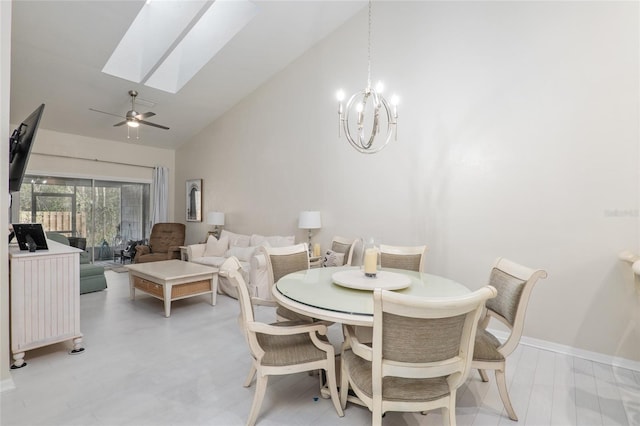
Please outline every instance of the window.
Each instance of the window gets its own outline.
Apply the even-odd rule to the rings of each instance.
[[[59,232],[68,236],[86,239],[86,245],[95,260],[113,258],[113,251],[123,249],[128,240],[141,240],[147,238],[149,225],[150,184],[58,177],[48,178],[26,175],[20,191],[20,223],[42,223],[45,231]]]

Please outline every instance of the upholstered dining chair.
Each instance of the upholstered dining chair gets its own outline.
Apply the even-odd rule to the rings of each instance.
[[[496,290],[489,285],[472,293],[455,298],[437,299],[421,298],[379,289],[374,289],[373,343],[369,345],[361,343],[355,335],[353,327],[344,324],[345,334],[342,356],[340,397],[342,408],[346,407],[349,388],[356,395],[349,400],[365,405],[372,413],[372,425],[380,425],[382,417],[387,411],[423,412],[441,408],[444,424],[455,425],[456,391],[464,382],[470,370],[475,334],[479,318],[486,300],[496,295]]]
[[[269,282],[269,290],[281,278],[290,273],[306,270],[310,268],[307,242],[291,246],[279,247],[270,247],[262,246],[258,247],[257,252],[262,254],[266,260],[267,268],[267,275]],[[312,322],[312,318],[299,314],[277,304],[271,300],[266,300],[254,297],[252,300],[255,305],[276,305],[276,315],[279,320],[288,321],[297,320],[299,321]]]
[[[219,273],[227,279],[237,289],[240,311],[239,323],[250,350],[252,358],[252,368],[243,386],[248,387],[256,376],[256,388],[250,413],[247,422],[248,426],[254,425],[257,419],[270,375],[282,375],[308,371],[325,370],[327,384],[334,407],[341,418],[344,414],[340,402],[337,387],[334,348],[326,338],[328,324],[319,322],[311,324],[296,322],[279,322],[271,325],[255,321],[253,307],[247,286],[240,272],[241,266],[236,257],[229,257],[236,262],[225,262]]]
[[[338,253],[343,255],[343,260],[342,265],[352,266],[354,258],[354,252],[358,243],[361,239],[349,239],[344,237],[338,236],[334,236],[331,243],[331,251]]]
[[[487,301],[485,313],[478,327],[473,357],[472,368],[478,369],[483,382],[489,381],[485,370],[494,370],[500,396],[506,411],[510,419],[517,421],[518,419],[509,397],[506,384],[505,373],[506,359],[515,349],[519,343],[524,325],[526,311],[531,293],[536,282],[547,277],[546,271],[532,269],[503,258],[498,258],[493,265],[489,279],[489,284],[497,289],[497,297]],[[486,330],[491,318],[495,318],[509,329],[509,337],[502,343],[492,334]]]
[[[380,267],[402,269],[423,272],[424,268],[423,261],[426,253],[428,249],[426,245],[416,246],[402,246],[380,245]]]

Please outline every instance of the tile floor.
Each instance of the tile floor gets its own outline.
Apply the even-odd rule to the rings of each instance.
[[[139,292],[135,301],[129,301],[128,274],[106,271],[109,290],[81,295],[81,323],[86,351],[79,355],[68,355],[69,344],[62,343],[26,352],[27,367],[11,371],[16,388],[0,393],[0,422],[1,426],[64,425],[244,425],[253,398],[253,389],[242,386],[250,365],[247,349],[237,324],[238,305],[236,300],[219,295],[217,305],[213,308],[205,295],[172,303],[171,318],[164,318],[162,302]],[[474,371],[457,395],[457,422],[463,425],[640,425],[640,373],[521,345],[508,361],[507,376],[513,403],[520,420],[516,423],[506,418],[494,381],[482,383]],[[318,377],[301,374],[271,378],[258,421],[258,425],[370,425],[370,413],[362,407],[349,404],[342,419],[337,416],[330,401],[318,398]],[[440,425],[440,414],[435,412],[425,416],[418,414],[388,413],[383,420],[383,425]],[[329,336],[339,346],[340,330],[334,325]],[[257,314],[262,320],[270,320],[271,312],[263,308]]]

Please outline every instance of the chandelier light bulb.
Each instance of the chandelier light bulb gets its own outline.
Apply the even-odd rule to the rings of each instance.
[[[384,88],[384,83],[383,85],[382,81],[378,81],[375,87],[376,92],[379,94],[383,92]]]
[[[337,94],[336,92],[336,97],[339,102],[342,102],[345,98],[345,92],[342,90],[338,90]]]

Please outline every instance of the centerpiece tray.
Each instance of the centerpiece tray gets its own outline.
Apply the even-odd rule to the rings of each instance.
[[[386,290],[397,290],[406,288],[410,286],[411,280],[409,276],[388,271],[377,271],[376,277],[367,277],[362,270],[358,269],[335,272],[332,277],[334,283],[341,286],[353,289],[364,290],[373,290],[379,288]]]

